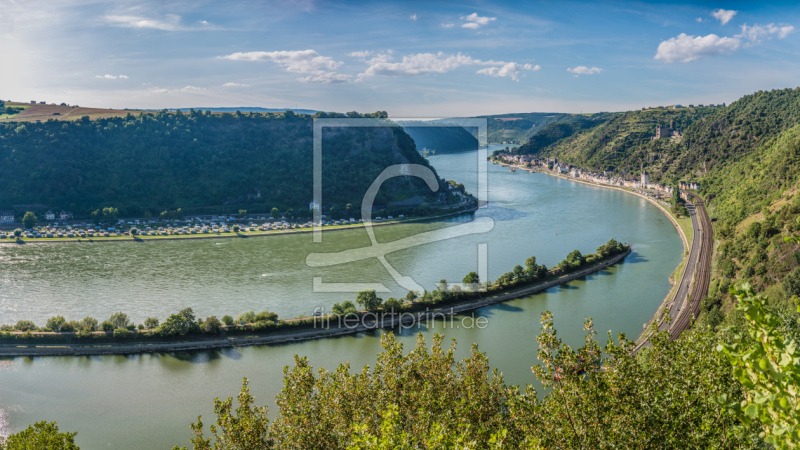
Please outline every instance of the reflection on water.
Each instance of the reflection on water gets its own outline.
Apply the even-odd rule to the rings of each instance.
[[[492,216],[496,225],[490,233],[429,244],[389,254],[386,259],[403,275],[409,275],[431,290],[441,278],[457,281],[477,267],[477,243],[488,242],[490,278],[496,278],[534,254],[538,263],[553,267],[575,248],[588,254],[612,237],[633,244],[634,252],[624,263],[536,295],[481,309],[469,316],[489,320],[486,328],[466,327],[460,317],[394,330],[407,351],[416,345],[416,334],[422,332],[429,344],[434,332],[458,341],[457,358],[468,356],[472,342],[488,355],[491,366],[500,368],[508,384],[535,383],[529,367],[535,364],[541,312],[552,310],[559,336],[573,347],[582,344],[584,316],[592,317],[601,337],[606,329],[636,335],[669,290],[668,277],[676,267],[684,250],[670,222],[647,201],[616,191],[581,185],[542,174],[515,173],[489,166],[489,207],[476,214]],[[155,244],[125,244],[0,247],[0,323],[31,318],[39,322],[56,313],[79,319],[87,315],[104,318],[121,309],[138,322],[149,316],[163,317],[190,305],[200,317],[269,309],[286,318],[309,312],[316,306],[354,298],[353,294],[313,293],[311,279],[324,274],[326,281],[384,283],[394,290],[382,298],[405,296],[377,259],[321,269],[304,266],[308,252],[330,252],[371,245],[364,230],[326,234],[323,244],[313,244],[310,234],[270,238],[162,242]],[[28,358],[0,361],[0,424],[13,433],[39,420],[57,420],[62,430],[78,431],[77,444],[85,448],[163,448],[189,444],[189,426],[198,416],[213,417],[213,399],[237,395],[243,377],[248,377],[258,404],[267,404],[275,417],[274,397],[282,388],[283,367],[293,364],[295,354],[308,357],[312,367],[332,369],[347,361],[354,372],[375,363],[383,330],[349,336],[308,342],[196,352],[96,357]],[[460,181],[474,193],[476,171],[474,153],[431,157],[440,175]],[[375,228],[379,242],[385,242],[472,220],[465,216],[446,221]]]

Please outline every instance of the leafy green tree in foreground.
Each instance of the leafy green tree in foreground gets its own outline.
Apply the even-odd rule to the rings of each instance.
[[[767,299],[755,293],[748,283],[737,289],[732,287],[731,291],[739,301],[736,308],[743,313],[748,325],[747,332],[735,335],[736,342],[730,345],[722,344],[717,349],[726,355],[733,366],[733,374],[745,389],[745,399],[740,401],[722,396],[721,400],[746,425],[762,424],[765,441],[779,449],[800,447],[800,361],[800,352],[795,341],[786,337],[781,331],[779,316],[767,308]]]
[[[22,221],[23,224],[26,229],[30,229],[34,228],[37,224],[38,223],[38,219],[34,213],[30,211],[29,211],[24,214]]]
[[[254,399],[249,391],[248,379],[244,377],[242,389],[238,397],[238,408],[233,412],[232,398],[222,401],[218,398],[214,400],[214,411],[217,416],[216,424],[209,427],[212,437],[204,438],[202,417],[199,416],[197,422],[190,427],[195,436],[192,441],[195,450],[225,449],[258,450],[272,448],[273,443],[269,436],[268,407],[253,407]]]
[[[56,422],[47,423],[46,421],[41,421],[29,426],[27,429],[11,435],[4,439],[0,436],[0,449],[7,450],[39,450],[43,449],[54,450],[76,450],[80,448],[74,444],[74,438],[77,432],[60,432]]]
[[[269,426],[265,409],[252,409],[247,382],[243,387],[236,416],[231,413],[231,400],[215,402],[218,420],[216,447],[202,435],[202,420],[193,425],[195,448],[324,448],[328,449],[365,448],[562,448],[574,449],[663,448],[721,449],[763,446],[753,432],[756,428],[742,423],[734,413],[718,405],[721,396],[737,402],[743,398],[740,384],[736,381],[724,356],[714,350],[718,336],[705,331],[691,331],[675,342],[664,332],[651,337],[652,347],[634,356],[634,344],[621,336],[616,343],[612,338],[603,348],[596,339],[591,320],[587,319],[585,343],[575,351],[557,338],[551,313],[544,313],[538,353],[541,364],[532,369],[544,388],[543,398],[529,385],[523,391],[505,384],[499,371],[490,369],[487,357],[473,345],[471,355],[458,363],[454,357],[455,344],[443,349],[443,336],[435,335],[429,349],[420,333],[416,347],[406,354],[392,332],[382,336],[383,350],[374,366],[352,373],[348,363],[332,371],[312,369],[307,358],[295,357],[294,367],[284,369],[284,388],[277,398],[278,418]]]

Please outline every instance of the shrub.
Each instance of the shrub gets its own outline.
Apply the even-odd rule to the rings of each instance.
[[[255,318],[256,316],[254,311],[251,311],[240,314],[237,319],[240,323],[250,323],[255,322]]]
[[[102,331],[107,332],[109,332],[114,330],[114,327],[111,322],[107,321],[104,321],[101,325],[100,327]]]
[[[228,315],[224,315],[222,318],[222,321],[224,324],[229,326],[234,324],[234,320],[232,316]]]
[[[153,329],[158,328],[159,324],[159,320],[157,318],[153,317],[149,317],[145,319],[144,323],[144,327],[148,329]]]
[[[124,328],[115,328],[113,332],[113,337],[116,339],[128,339],[132,334],[128,329]]]
[[[88,316],[81,321],[81,328],[87,329],[90,331],[97,331],[98,329],[98,320],[92,317]]]
[[[61,331],[62,326],[65,322],[65,318],[62,316],[54,316],[47,320],[46,327],[51,329],[52,331],[57,332]]]
[[[255,323],[251,326],[251,330],[256,331],[265,331],[271,329],[273,329],[277,327],[277,323],[273,321],[269,320],[265,321],[259,321]]]
[[[279,314],[268,311],[262,311],[255,315],[255,321],[259,322],[264,321],[275,321],[278,319],[278,315]]]
[[[33,335],[30,329],[28,329],[22,334],[22,338],[28,340],[33,339]]]
[[[384,303],[384,309],[387,310],[392,311],[400,309],[402,305],[400,301],[394,298],[388,298]]]
[[[130,323],[130,321],[126,313],[118,312],[113,314],[108,320],[112,325],[114,329],[121,328],[127,328]]]
[[[76,450],[79,448],[74,443],[74,438],[77,432],[59,432],[59,428],[56,422],[47,423],[46,421],[41,421],[29,426],[28,428],[15,434],[10,435],[4,440],[0,439],[0,448],[7,449],[32,449],[37,448],[42,449],[46,448],[51,449]]]
[[[27,320],[20,320],[22,321],[18,321],[14,328],[19,331],[23,331],[36,330],[37,328],[35,324],[31,321]]]
[[[219,319],[216,318],[216,316],[210,316],[204,320],[201,328],[204,333],[209,334],[220,334],[222,324]]]
[[[86,328],[82,328],[76,333],[76,337],[79,339],[88,339],[93,337],[92,331],[90,329]]]

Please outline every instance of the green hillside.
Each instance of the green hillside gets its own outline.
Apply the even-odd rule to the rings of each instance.
[[[596,114],[579,121],[570,122],[568,127],[563,124],[552,124],[519,149],[519,153],[554,157],[575,165],[597,171],[611,171],[627,176],[639,173],[643,165],[653,176],[653,180],[659,180],[662,175],[674,176],[678,168],[676,157],[681,151],[681,138],[665,138],[653,140],[658,125],[672,127],[682,133],[702,118],[714,113],[719,108],[691,108],[673,109],[658,108],[649,110]]]
[[[772,305],[790,325],[800,323],[795,307],[800,301],[800,245],[783,239],[800,230],[800,88],[758,92],[745,96],[726,107],[666,109],[662,108],[592,116],[582,121],[551,124],[518,149],[519,153],[551,157],[595,171],[606,170],[631,179],[646,169],[654,181],[671,183],[680,180],[699,181],[712,219],[716,242],[710,291],[703,303],[698,325],[720,329],[727,325],[742,326],[745,318],[734,308],[735,300],[728,288],[745,281],[768,296]],[[682,136],[653,140],[656,125],[671,124]]]
[[[193,110],[187,114],[159,112],[96,120],[83,119],[72,122],[0,123],[0,209],[30,209],[32,205],[55,210],[68,209],[84,217],[97,208],[116,206],[123,215],[135,217],[181,207],[185,212],[238,212],[240,207],[252,212],[267,211],[276,206],[283,212],[291,208],[299,216],[306,216],[312,196],[312,116],[285,114],[213,114]],[[377,175],[387,166],[400,163],[429,164],[416,151],[414,142],[403,130],[387,121],[387,128],[326,128],[323,135],[323,210],[334,206],[360,208],[362,196]],[[413,198],[409,205],[435,202],[439,198],[418,178],[405,178],[386,182],[377,199],[377,206],[383,208]]]
[[[424,154],[441,154],[475,150],[478,148],[478,140],[471,132],[464,128],[455,126],[447,127],[414,126],[413,123],[405,122],[401,122],[400,124],[406,132],[413,138],[418,150]]]

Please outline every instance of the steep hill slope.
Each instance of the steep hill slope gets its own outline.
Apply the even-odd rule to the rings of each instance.
[[[14,123],[0,124],[0,210],[18,205],[40,205],[53,209],[67,209],[84,216],[94,209],[109,206],[118,207],[123,215],[140,216],[146,211],[155,214],[167,208],[181,208],[192,211],[238,211],[239,206],[252,211],[267,211],[273,207],[307,215],[312,195],[312,117],[292,114],[213,114],[196,111],[190,114],[152,113],[96,120],[82,119],[74,122]],[[387,122],[387,128],[349,128],[325,129],[323,136],[323,209],[350,204],[357,209],[367,188],[381,171],[389,165],[408,162],[430,166],[417,152],[413,140],[400,128]],[[417,204],[435,202],[438,198],[419,178],[393,179],[384,185],[377,199],[378,206],[386,207],[414,197]]]
[[[434,126],[436,127],[424,126],[413,126],[415,124],[408,122],[399,123],[408,134],[413,138],[417,148],[419,151],[430,154],[441,154],[475,150],[478,148],[478,140],[471,132],[464,128],[456,126],[449,127]]]

